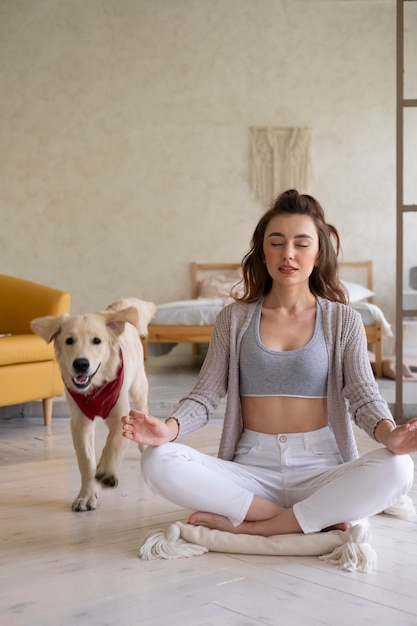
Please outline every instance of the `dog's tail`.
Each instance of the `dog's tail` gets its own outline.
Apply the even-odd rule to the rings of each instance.
[[[144,301],[134,297],[130,297],[126,298],[123,298],[111,304],[107,307],[106,311],[120,311],[133,306],[138,311],[138,331],[141,336],[146,337],[148,334],[148,325],[156,313],[156,305],[153,303],[148,301]]]

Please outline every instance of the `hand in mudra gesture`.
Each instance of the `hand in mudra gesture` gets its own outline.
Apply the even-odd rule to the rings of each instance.
[[[131,410],[128,416],[122,417],[122,435],[126,438],[139,443],[152,446],[158,446],[175,439],[178,434],[178,423],[174,418],[170,419],[166,422],[162,421],[158,418],[139,411]]]
[[[409,454],[417,451],[417,418],[410,418],[408,422],[393,429],[389,434],[385,442],[384,442],[388,449],[395,454]]]

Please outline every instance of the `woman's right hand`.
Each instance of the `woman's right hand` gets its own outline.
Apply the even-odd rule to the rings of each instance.
[[[176,438],[178,434],[178,422],[173,418],[164,422],[157,418],[139,411],[131,410],[128,416],[122,417],[122,436],[138,443],[153,446],[158,446],[163,444]]]

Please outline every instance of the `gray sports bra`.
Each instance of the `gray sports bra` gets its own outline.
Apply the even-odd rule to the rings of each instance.
[[[290,351],[274,351],[263,345],[260,339],[259,328],[263,299],[257,306],[251,321],[242,339],[239,358],[240,390],[240,396],[288,396],[310,398],[327,398],[328,354],[324,336],[320,306],[316,303],[316,320],[314,333],[312,338],[304,347]]]

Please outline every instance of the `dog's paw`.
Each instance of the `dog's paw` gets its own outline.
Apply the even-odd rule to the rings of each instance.
[[[98,497],[97,494],[91,495],[92,496],[83,497],[79,494],[72,504],[72,510],[76,512],[80,512],[92,510],[95,510],[97,506],[97,501]]]
[[[113,474],[108,474],[103,471],[98,471],[95,476],[95,479],[102,484],[103,487],[108,487],[112,488],[117,487],[118,483],[118,478]]]

